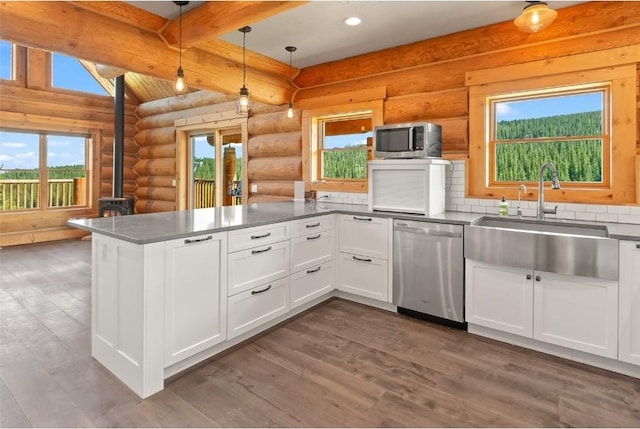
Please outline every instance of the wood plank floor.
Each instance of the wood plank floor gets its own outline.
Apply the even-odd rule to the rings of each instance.
[[[332,300],[170,382],[162,392],[142,401],[90,356],[90,241],[73,240],[0,249],[0,427],[560,427],[640,427],[640,380],[583,365],[342,300]]]

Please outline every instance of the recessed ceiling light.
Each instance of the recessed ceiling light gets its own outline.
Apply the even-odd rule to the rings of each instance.
[[[344,19],[344,23],[347,25],[352,26],[356,26],[360,24],[361,23],[361,19],[357,17],[349,17]]]

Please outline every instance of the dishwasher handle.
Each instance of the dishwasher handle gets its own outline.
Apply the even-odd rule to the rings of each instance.
[[[425,228],[415,228],[395,225],[394,230],[396,232],[404,232],[414,234],[442,237],[458,238],[462,238],[462,233],[456,232],[444,231]]]

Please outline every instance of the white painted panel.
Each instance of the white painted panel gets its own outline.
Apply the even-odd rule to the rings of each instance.
[[[330,261],[295,273],[290,276],[290,308],[292,309],[310,301],[318,297],[328,293],[335,288],[336,272],[336,265],[335,261]]]
[[[533,334],[533,298],[532,271],[522,269],[490,265],[466,259],[465,300],[465,310],[467,322],[531,338]]]
[[[334,229],[335,215],[331,214],[331,215],[318,216],[297,220],[291,222],[292,237],[298,237],[332,229]]]
[[[228,236],[228,252],[234,252],[281,241],[290,238],[290,225],[288,221],[280,223],[229,231]]]
[[[145,309],[144,300],[144,281],[142,269],[143,263],[143,252],[141,246],[132,247],[126,246],[118,246],[118,283],[112,286],[118,290],[118,310],[117,314],[118,332],[117,349],[121,354],[137,364],[142,360],[143,337],[143,318]]]
[[[228,288],[227,292],[229,296],[239,293],[269,282],[289,275],[289,241],[283,241],[233,253],[228,255]]]
[[[93,332],[94,340],[103,341],[109,347],[114,347],[117,342],[117,304],[118,254],[117,247],[102,239],[99,235],[95,235],[92,240],[93,254],[93,262],[92,266],[93,274],[93,292],[92,296],[93,312]]]
[[[339,289],[346,292],[386,302],[390,302],[390,298],[388,294],[388,262],[383,259],[372,258],[368,256],[340,253],[339,258]]]
[[[359,255],[365,255],[380,259],[388,259],[389,227],[389,219],[377,217],[358,215],[349,215],[341,214],[339,220],[340,225],[339,236],[339,248],[341,252]]]
[[[619,360],[640,366],[640,242],[622,241],[620,243],[619,262],[620,266],[619,279]]]
[[[317,232],[307,235],[291,239],[291,247],[290,272],[297,272],[322,263],[334,258],[334,239],[335,235],[333,230]]]

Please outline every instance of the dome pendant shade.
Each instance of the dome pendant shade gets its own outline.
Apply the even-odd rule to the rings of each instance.
[[[525,7],[523,11],[514,21],[515,26],[521,31],[528,33],[535,33],[551,25],[557,16],[557,11],[550,9],[546,3],[535,1]]]

